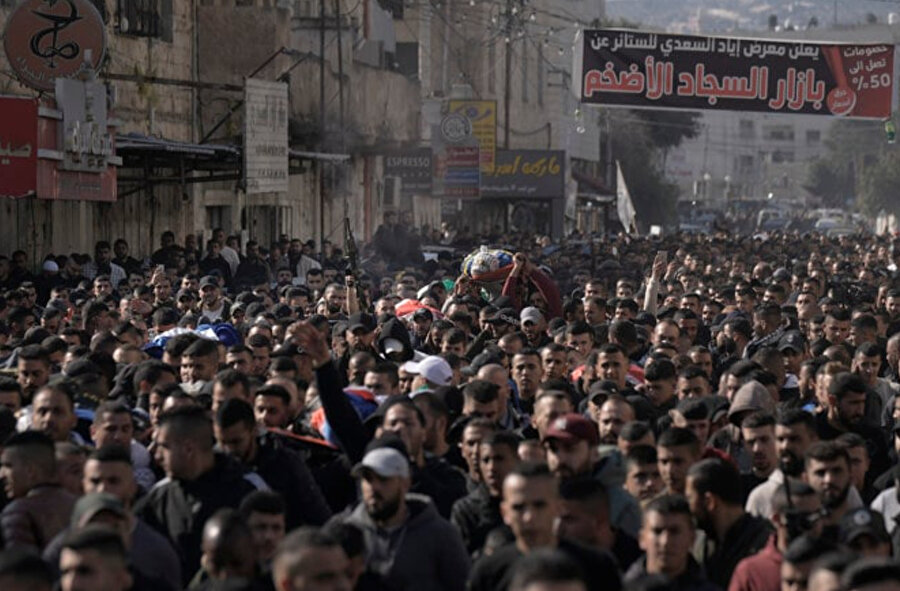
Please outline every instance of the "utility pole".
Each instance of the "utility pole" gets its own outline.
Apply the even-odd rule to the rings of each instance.
[[[512,47],[512,10],[513,0],[506,0],[505,43],[505,63],[504,104],[504,149],[510,149],[510,121],[511,87]]]
[[[342,47],[342,40],[341,29],[342,29],[340,0],[334,0],[335,12],[335,18],[337,29],[337,48],[339,96],[339,117],[340,141],[341,153],[345,151],[344,107],[343,78]]]
[[[319,57],[320,93],[320,115],[319,124],[320,140],[319,144],[320,149],[324,149],[326,120],[325,89],[325,34],[326,0],[320,0]],[[325,228],[325,198],[324,161],[319,161],[318,166],[319,177],[318,182],[318,216],[320,252],[324,252]]]

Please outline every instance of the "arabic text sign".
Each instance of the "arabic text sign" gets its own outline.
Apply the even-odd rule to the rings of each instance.
[[[433,175],[433,195],[448,198],[479,198],[481,184],[479,141],[472,135],[471,122],[464,116],[457,114],[450,114],[443,119],[440,124],[432,127]]]
[[[0,197],[20,197],[36,191],[37,174],[38,128],[37,118],[38,106],[34,99],[7,97],[0,97]]]
[[[59,78],[73,78],[86,71],[98,71],[103,62],[106,49],[106,31],[102,17],[90,0],[23,0],[8,18],[4,41],[5,50],[11,66],[20,80],[27,85],[41,91],[54,91],[54,81]]]
[[[430,148],[418,148],[384,156],[384,176],[395,176],[401,178],[401,192],[404,196],[425,195],[431,195],[432,189],[432,152]]]
[[[837,45],[730,38],[674,35],[603,29],[584,31],[579,95],[582,102],[611,106],[700,110],[705,109],[833,115],[857,118],[885,118],[890,116],[894,91],[894,45]]]
[[[483,197],[512,198],[562,198],[565,194],[565,152],[550,150],[498,150],[496,163],[493,173],[483,175],[481,189]]]
[[[497,108],[496,101],[490,100],[451,100],[448,106],[449,113],[457,113],[465,116],[470,120],[472,127],[472,135],[479,141],[481,172],[486,173],[493,169],[495,161],[497,126]]]
[[[289,177],[288,99],[288,88],[286,83],[247,79],[245,89],[245,144],[244,149],[246,194],[273,192],[287,193],[289,189]]]

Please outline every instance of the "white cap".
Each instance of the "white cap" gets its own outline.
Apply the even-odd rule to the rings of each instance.
[[[44,261],[42,266],[42,270],[48,272],[54,273],[59,271],[59,266],[55,261],[47,259],[49,260]]]
[[[370,470],[384,478],[399,477],[408,478],[410,474],[409,471],[409,461],[400,452],[393,448],[389,447],[381,447],[372,450],[366,453],[362,461],[353,468],[353,475],[358,476],[365,470]]]
[[[418,362],[413,361],[405,363],[401,368],[408,373],[422,376],[430,383],[440,386],[448,386],[452,382],[453,374],[452,369],[444,358],[437,356],[429,356]]]
[[[543,314],[538,308],[531,306],[533,307],[527,307],[521,311],[520,316],[520,322],[524,323],[527,322],[531,322],[537,324],[543,322],[544,318]]]

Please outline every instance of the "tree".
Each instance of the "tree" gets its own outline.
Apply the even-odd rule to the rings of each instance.
[[[646,115],[655,111],[609,110],[614,158],[620,162],[636,212],[639,224],[644,227],[653,224],[665,224],[675,219],[675,209],[679,194],[677,186],[667,181],[662,171],[662,160],[663,148],[677,144],[676,134],[669,134],[661,139],[655,136],[664,121],[679,121],[678,117],[669,120],[667,116],[688,114],[667,112],[648,119]],[[692,130],[687,125],[680,128],[681,133],[688,133]],[[688,122],[689,118],[681,118],[681,122]]]
[[[900,205],[896,200],[898,189],[900,185],[900,152],[892,150],[883,154],[876,163],[868,167],[862,172],[859,185],[858,204],[868,215],[875,215],[882,209],[889,213],[900,214]]]
[[[882,123],[875,121],[837,120],[830,128],[825,143],[827,151],[824,157],[812,162],[807,171],[806,188],[824,200],[826,204],[834,206],[843,206],[847,199],[855,196],[861,208],[868,209],[871,203],[863,203],[863,179],[867,178],[869,198],[874,186],[879,184],[876,177],[887,172],[883,165],[885,155],[896,152],[898,147],[887,144]],[[877,206],[873,211],[878,212]]]

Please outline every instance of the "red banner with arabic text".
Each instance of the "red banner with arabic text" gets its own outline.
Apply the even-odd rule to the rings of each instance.
[[[583,103],[635,108],[666,108],[692,110],[725,110],[828,115],[855,118],[883,119],[890,117],[896,92],[894,70],[894,46],[890,44],[831,44],[718,37],[675,35],[608,29],[585,30],[582,40],[579,94]]]
[[[16,97],[0,97],[0,197],[22,197],[35,192],[37,179],[37,154],[38,106],[36,100]]]

